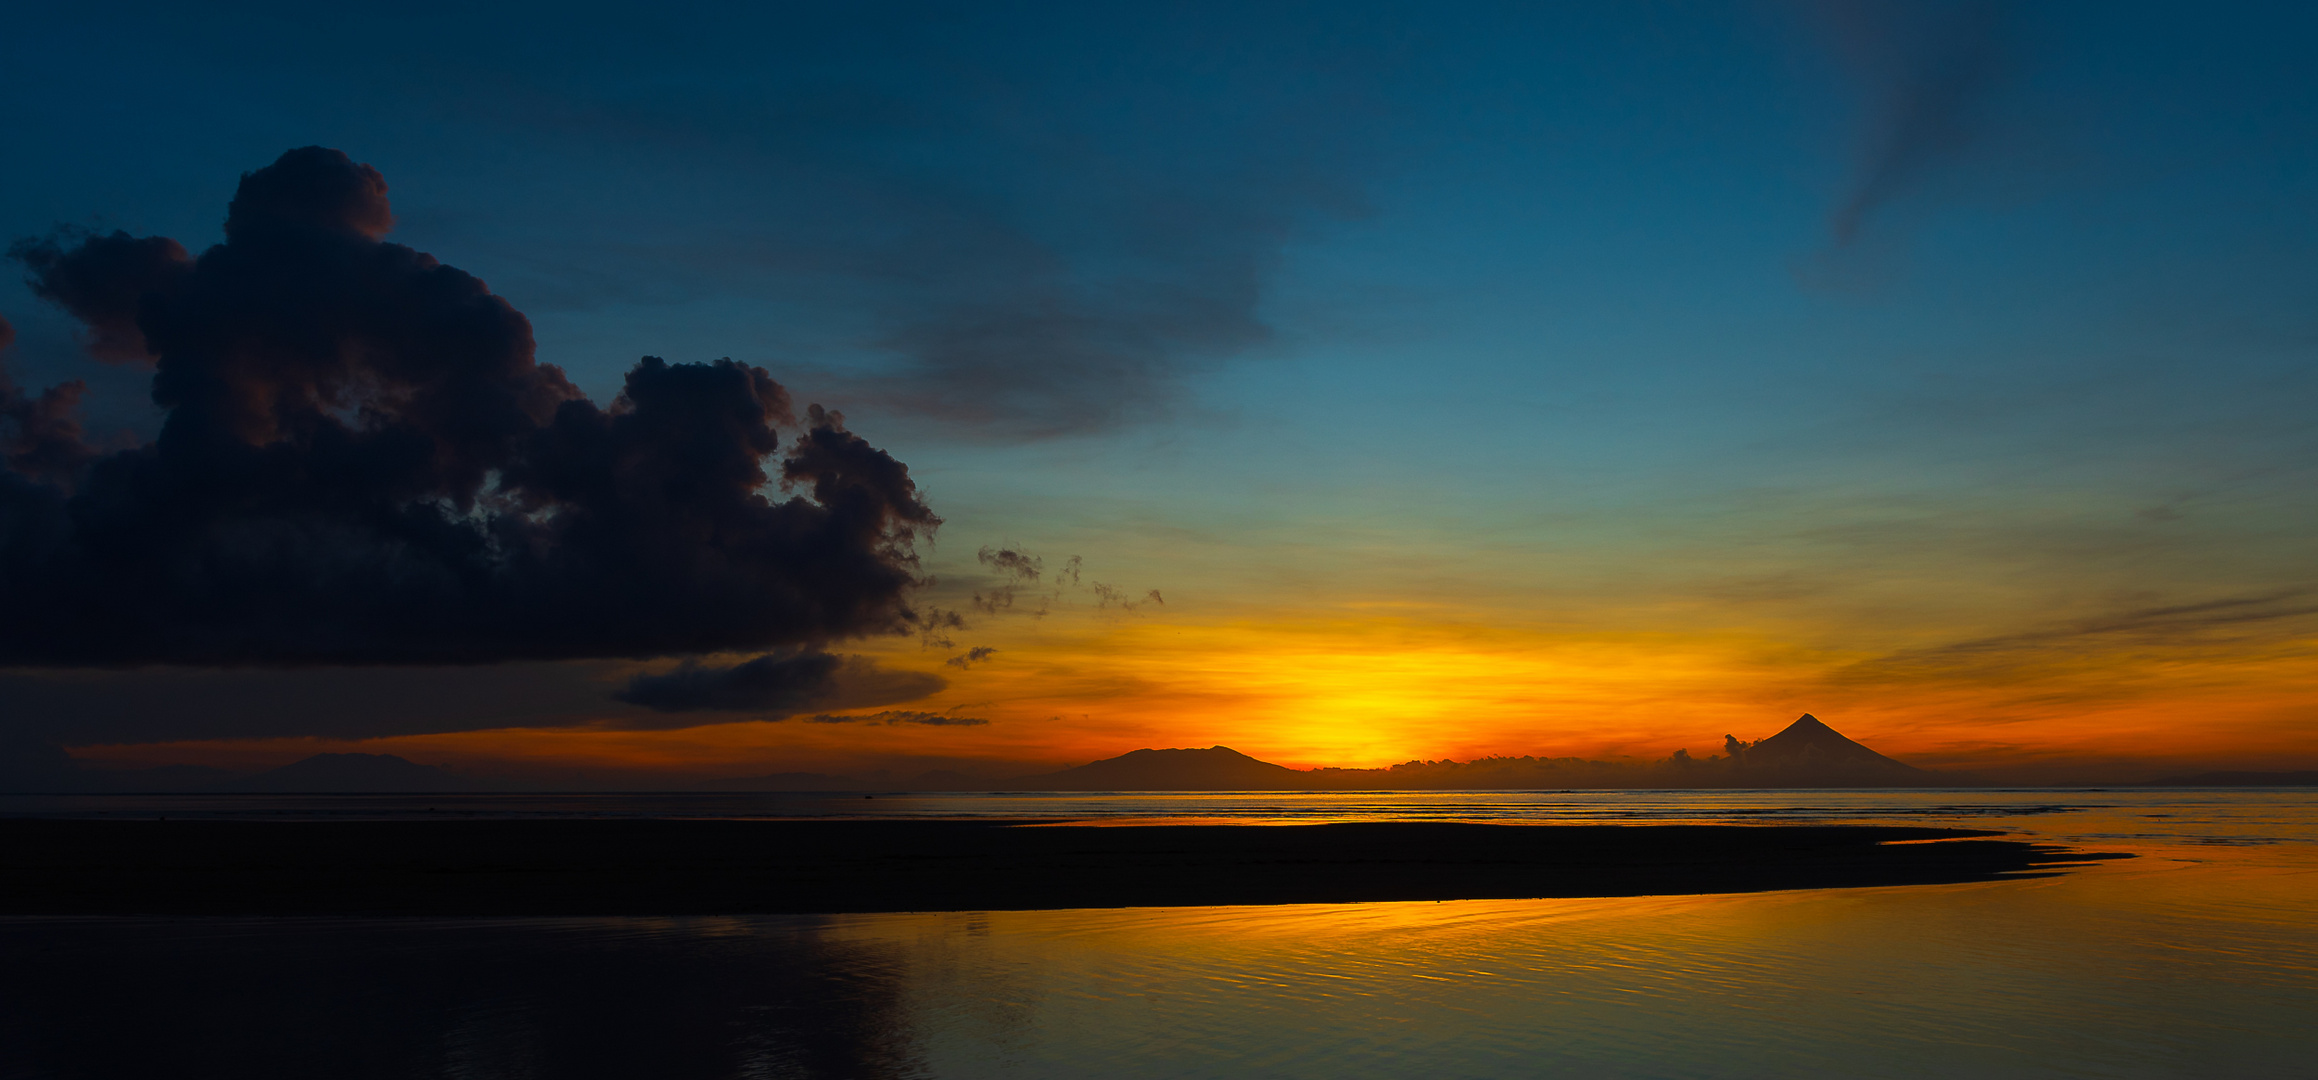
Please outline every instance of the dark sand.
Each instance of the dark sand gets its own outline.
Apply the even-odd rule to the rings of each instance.
[[[2105,856],[1989,837],[1986,831],[1866,826],[1558,826],[1380,822],[1289,826],[1158,825],[1103,827],[984,822],[603,820],[393,822],[313,822],[0,820],[0,914],[662,915],[973,910],[1614,896],[1971,882],[2043,874]]]

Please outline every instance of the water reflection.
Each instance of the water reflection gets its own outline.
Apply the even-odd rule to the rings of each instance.
[[[928,1059],[943,1077],[1079,1076],[1156,1077],[1192,1076],[2075,1077],[2304,1077],[2317,1044],[2307,1020],[2318,1013],[2318,929],[2311,867],[2151,860],[2046,881],[1698,897],[993,914],[983,937],[954,933],[937,917],[847,919],[831,930],[850,939],[905,943],[921,965],[906,992]],[[1027,985],[1030,1036],[1001,1044],[970,1010],[989,996],[1016,1003]]]
[[[832,937],[818,921],[642,920],[90,920],[10,920],[0,924],[0,953],[7,961],[0,1003],[0,1077],[489,1078],[899,1077],[921,1074],[901,1002],[906,960],[895,943]]]
[[[91,1080],[162,1077],[643,1077],[684,1080],[760,1077],[1776,1077],[2306,1076],[2318,1041],[2318,792],[2071,794],[2065,812],[1974,813],[1992,826],[2133,850],[2143,857],[2054,878],[1965,885],[1654,898],[739,919],[495,920],[0,920],[0,1078]],[[2011,795],[2016,808],[2056,805],[2048,792]],[[1958,805],[1950,792],[1903,810]]]
[[[1048,820],[1099,823],[1177,822],[1298,823],[1348,821],[1599,822],[1758,821],[1792,823],[1867,820],[1964,819],[2063,813],[2149,798],[2148,792],[1959,789],[1869,790],[1678,790],[1318,792],[906,793],[866,798],[848,793],[146,794],[0,794],[0,817],[101,817],[263,820],[436,820],[470,818],[838,819],[899,818]],[[2207,792],[2225,800],[2245,794],[2245,788]]]

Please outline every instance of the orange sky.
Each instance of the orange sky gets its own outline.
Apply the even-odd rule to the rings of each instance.
[[[2273,634],[2159,635],[2147,626],[1928,645],[1841,649],[1799,642],[1792,630],[1584,630],[1525,624],[1505,611],[1388,601],[1298,614],[1202,613],[1191,594],[1126,613],[1064,596],[1044,618],[983,619],[971,639],[997,652],[967,670],[943,662],[960,650],[889,638],[861,650],[887,667],[944,674],[948,688],[905,708],[989,721],[969,726],[740,721],[661,731],[529,727],[343,742],[303,739],[81,748],[82,757],[122,764],[193,760],[257,766],[325,749],[362,749],[479,771],[640,772],[695,777],[888,768],[905,775],[941,763],[1000,774],[1074,764],[1145,746],[1227,746],[1289,766],[1381,766],[1408,760],[1526,754],[1655,760],[1683,747],[1700,756],[1717,751],[1724,733],[1760,739],[1807,710],[1879,750],[1926,767],[2056,775],[2159,770],[2172,763],[2251,767],[2318,761],[2318,637]]]
[[[0,232],[20,254],[0,282],[14,431],[29,448],[70,444],[40,410],[78,399],[91,447],[37,455],[45,472],[153,439],[164,417],[136,350],[248,382],[206,397],[163,386],[186,431],[368,431],[391,413],[464,448],[469,376],[513,379],[475,402],[560,401],[565,380],[611,416],[651,397],[623,396],[642,356],[756,366],[906,468],[926,506],[905,512],[930,583],[912,603],[964,617],[930,639],[873,636],[906,573],[883,535],[875,619],[440,654],[438,626],[382,651],[307,652],[342,629],[326,588],[283,595],[313,608],[265,649],[226,648],[245,596],[163,597],[202,617],[165,635],[127,591],[118,615],[57,588],[46,612],[0,612],[25,645],[0,677],[0,740],[107,765],[276,765],[317,750],[376,750],[483,774],[630,783],[795,771],[1020,774],[1149,747],[1223,745],[1296,767],[1535,754],[1651,759],[1769,735],[1805,711],[1896,758],[1999,775],[2120,779],[2205,768],[2318,769],[2318,323],[2317,72],[2293,17],[2177,6],[2163,19],[2037,6],[1964,34],[1910,5],[1845,5],[1863,23],[1837,31],[1804,17],[1515,4],[1467,18],[1226,4],[1212,23],[1165,5],[1077,5],[1078,21],[991,4],[942,33],[889,19],[663,37],[509,17],[508,40],[608,47],[624,75],[536,46],[405,70],[419,39],[369,48],[313,26],[352,66],[283,66],[272,38],[147,18],[33,40],[63,91],[28,96]],[[500,501],[555,522],[502,440],[476,461],[368,492],[371,467],[318,470],[313,504],[244,532],[233,499],[208,508],[179,481],[151,485],[156,506],[201,509],[183,530],[121,526],[160,555],[94,583],[213,582],[201,545],[300,536]],[[832,692],[791,716],[648,710],[612,694],[707,647],[861,656]],[[359,177],[336,232],[459,306],[369,315],[380,286],[255,237],[317,211],[235,183],[288,147],[286,177]],[[607,557],[554,595],[613,630],[690,625],[585,610],[635,580],[632,551],[683,551],[731,535],[721,525]],[[801,434],[750,374],[748,449],[776,473]],[[60,260],[117,227],[159,263],[78,280]],[[671,449],[651,497],[717,487]],[[98,561],[56,558],[0,582],[51,583]],[[1035,581],[979,559],[987,547],[1043,556]],[[352,664],[477,660],[467,668],[306,668],[319,655]],[[687,615],[734,595],[719,577],[681,600]],[[133,321],[167,315],[222,337],[154,332]],[[784,548],[755,570],[825,575]],[[291,108],[252,109],[239,69]],[[671,448],[714,425],[657,425]],[[124,92],[182,108],[123,108]]]

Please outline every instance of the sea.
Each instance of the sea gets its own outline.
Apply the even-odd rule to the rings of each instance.
[[[2318,788],[911,795],[0,796],[0,815],[276,819],[499,817],[909,817],[1281,825],[1326,821],[1885,823],[1991,828],[2022,839],[2136,855],[2043,876],[1969,884],[1630,898],[707,918],[0,918],[0,1079],[225,1077],[702,1080],[733,1078],[1155,1078],[2318,1077]]]

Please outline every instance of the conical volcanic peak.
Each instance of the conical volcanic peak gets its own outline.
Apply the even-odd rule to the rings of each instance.
[[[1805,713],[1780,733],[1785,734],[1801,731],[1806,732],[1822,733],[1836,738],[1848,740],[1811,714]]]
[[[1918,770],[1880,754],[1842,735],[1807,712],[1782,731],[1753,745],[1745,751],[1747,764],[1752,767],[1836,769],[1854,770],[1861,769],[1914,772]]]

